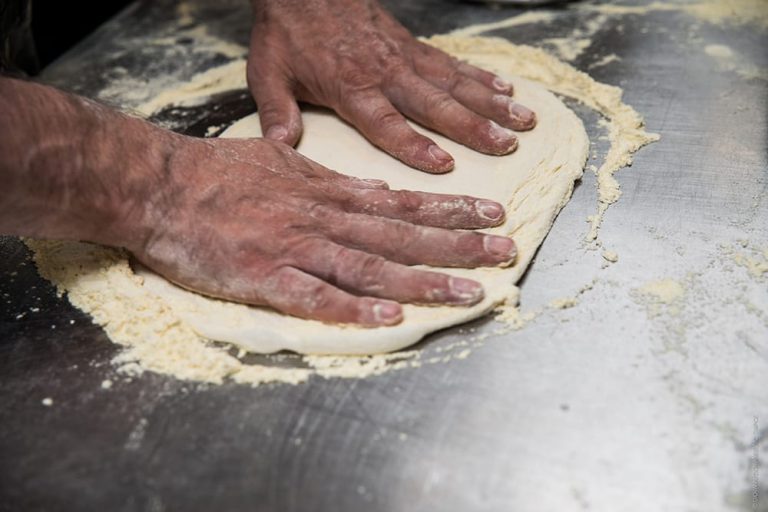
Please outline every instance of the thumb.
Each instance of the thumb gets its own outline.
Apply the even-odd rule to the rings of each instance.
[[[302,132],[301,113],[292,89],[289,84],[290,80],[280,71],[275,69],[266,69],[264,73],[249,75],[249,85],[258,109],[263,136],[267,139],[284,143],[293,146],[298,142]]]

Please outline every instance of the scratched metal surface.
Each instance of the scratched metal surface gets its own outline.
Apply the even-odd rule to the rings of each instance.
[[[624,87],[627,100],[664,139],[638,153],[634,167],[619,174],[625,197],[608,212],[601,237],[605,246],[620,253],[619,262],[604,269],[599,253],[584,247],[585,218],[595,210],[594,178],[588,173],[554,226],[522,286],[524,311],[539,311],[554,299],[571,296],[592,282],[576,307],[562,311],[546,309],[522,330],[489,338],[463,359],[392,372],[361,380],[314,380],[302,385],[200,387],[153,374],[129,382],[116,376],[108,360],[118,352],[101,331],[38,278],[18,240],[2,238],[0,271],[0,510],[112,510],[116,511],[207,510],[420,510],[768,510],[768,291],[768,279],[749,275],[728,251],[745,254],[768,246],[766,79],[745,78],[705,53],[706,44],[724,44],[757,67],[768,68],[767,33],[755,27],[711,25],[676,11],[602,19],[587,50],[573,62],[600,80]],[[176,15],[173,0],[137,3],[45,72],[45,81],[90,96],[100,96],[116,77],[109,71],[119,65],[148,84],[168,76],[183,78],[225,60],[224,56],[193,51],[194,41],[179,40],[172,60],[165,50],[142,46]],[[452,1],[386,2],[415,33],[426,34],[509,17],[523,10]],[[579,2],[555,8],[555,21],[494,32],[515,42],[543,45],[546,38],[566,36],[595,20]],[[244,2],[230,0],[194,10],[216,36],[245,44],[249,27]],[[672,278],[685,286],[685,299],[675,308],[655,309],[639,299],[635,290],[652,279]],[[493,321],[486,319],[433,335],[418,347],[428,358],[450,343],[493,329]],[[578,107],[599,150],[604,150],[603,133],[588,110]],[[197,130],[206,122],[192,115],[173,120],[176,127]],[[247,100],[230,97],[233,118],[249,108]],[[611,52],[623,59],[601,67],[589,67]],[[111,390],[100,389],[103,379],[114,379]]]

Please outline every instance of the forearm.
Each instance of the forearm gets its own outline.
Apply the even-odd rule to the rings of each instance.
[[[141,226],[146,224],[147,206],[153,195],[158,193],[170,148],[166,149],[158,140],[164,133],[145,122],[119,113],[97,103],[37,84],[5,78],[0,78],[0,194],[0,233],[45,238],[84,240],[113,245],[129,245],[134,239],[142,237]]]

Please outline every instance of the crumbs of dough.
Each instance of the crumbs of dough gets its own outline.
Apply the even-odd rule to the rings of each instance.
[[[683,298],[685,294],[685,289],[681,283],[673,279],[666,279],[651,281],[639,288],[639,292],[645,295],[655,302],[665,304],[670,304]]]
[[[740,246],[749,252],[743,252],[738,250],[728,249],[727,251],[730,255],[734,263],[746,269],[750,276],[757,279],[761,279],[768,271],[768,248],[761,250],[750,246],[748,241],[742,241]]]
[[[734,254],[733,259],[735,263],[746,268],[750,275],[759,278],[763,276],[763,274],[768,273],[768,258],[764,256],[762,260],[742,254]]]
[[[557,55],[564,60],[568,61],[572,61],[579,57],[592,43],[591,39],[585,38],[579,38],[575,39],[570,37],[564,37],[560,38],[549,38],[542,41],[543,43],[552,48]]]
[[[607,261],[611,263],[616,263],[619,259],[619,254],[614,251],[609,250],[605,249],[607,250],[603,250],[601,254],[603,258]]]
[[[618,55],[613,53],[606,55],[588,66],[591,69],[599,67],[602,67],[614,62],[618,62],[622,60]]]
[[[558,310],[569,309],[579,304],[579,299],[581,296],[594,289],[597,279],[595,279],[581,287],[574,296],[558,298],[550,301],[549,306],[550,309]]]
[[[683,300],[686,294],[686,288],[682,283],[674,279],[668,278],[650,281],[639,288],[632,291],[632,296],[641,304],[645,305],[648,314],[650,318],[658,317],[663,314],[671,316],[678,316],[682,310],[683,304]]]
[[[649,316],[651,318],[666,314],[673,316],[679,315],[682,307],[682,301],[686,293],[686,289],[679,281],[668,278],[648,282],[639,288],[632,291],[633,297],[640,303],[645,305]]]
[[[454,359],[460,360],[465,359],[471,354],[471,349],[465,349],[457,353],[454,357]]]
[[[497,320],[505,323],[510,330],[519,330],[536,318],[538,312],[529,312],[523,313],[517,306],[504,305],[496,309],[497,314],[494,318]]]
[[[705,46],[704,50],[706,54],[712,57],[721,58],[728,58],[733,57],[734,53],[728,46],[717,44],[711,44],[706,46]]]
[[[567,297],[565,298],[555,299],[550,302],[549,305],[552,309],[568,309],[574,307],[578,304],[578,299],[574,297]]]

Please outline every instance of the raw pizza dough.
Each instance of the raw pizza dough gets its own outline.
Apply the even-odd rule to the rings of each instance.
[[[493,199],[507,206],[507,220],[504,225],[486,231],[513,236],[519,249],[515,264],[507,268],[439,269],[447,273],[471,278],[484,283],[485,299],[473,307],[433,307],[404,305],[404,322],[396,326],[368,329],[325,324],[284,315],[268,308],[252,307],[211,299],[185,290],[146,270],[139,270],[146,288],[161,297],[180,319],[206,338],[233,343],[253,352],[269,353],[285,349],[303,353],[326,354],[370,354],[394,351],[415,343],[429,333],[479,317],[505,301],[516,304],[518,294],[515,285],[549,230],[557,214],[569,199],[575,182],[581,175],[587,157],[589,142],[583,125],[576,115],[544,87],[520,78],[507,76],[515,85],[515,99],[536,111],[539,123],[533,131],[518,134],[520,141],[517,152],[503,157],[483,155],[418,126],[417,130],[428,135],[454,156],[456,164],[453,172],[443,175],[430,175],[405,166],[370,144],[355,130],[328,111],[304,111],[304,135],[297,149],[304,155],[332,169],[359,177],[385,179],[392,189],[408,189],[440,193],[455,193]],[[234,123],[222,137],[257,137],[261,135],[258,117],[254,114]]]

